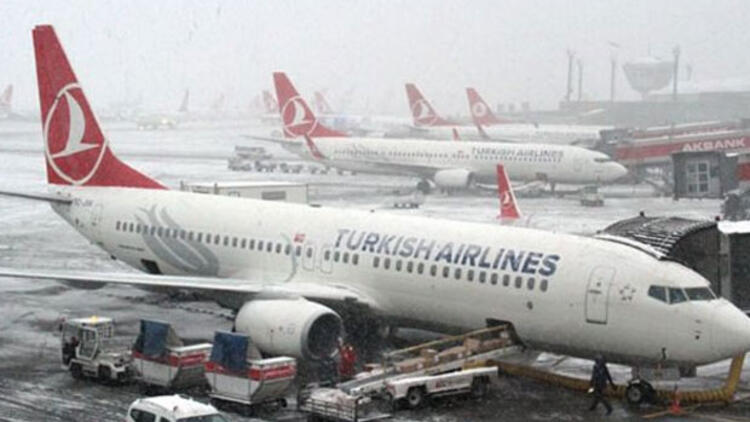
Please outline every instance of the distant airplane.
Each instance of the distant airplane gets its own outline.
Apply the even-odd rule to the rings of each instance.
[[[344,133],[331,130],[319,121],[284,73],[276,72],[274,78],[279,102],[282,106],[282,118],[285,137],[292,139],[305,136],[313,139],[319,154],[313,156],[308,149],[299,147],[299,142],[287,141],[288,149],[306,158],[322,162],[326,166],[365,173],[406,175],[421,178],[418,188],[424,192],[429,191],[432,185],[442,189],[464,189],[472,187],[475,183],[492,184],[496,182],[496,164],[503,164],[512,180],[530,182],[542,180],[552,183],[594,184],[611,182],[625,175],[627,170],[603,153],[573,146],[560,145],[462,141],[458,142],[440,142],[417,139],[346,137]]]
[[[81,283],[131,285],[147,289],[197,291],[236,311],[234,326],[238,332],[248,334],[263,353],[323,360],[335,354],[347,314],[388,326],[407,326],[456,333],[498,324],[509,324],[517,340],[527,348],[587,358],[602,354],[608,361],[655,369],[690,367],[745,354],[750,348],[750,319],[728,301],[715,296],[708,281],[693,270],[624,239],[587,237],[508,226],[475,223],[211,195],[172,190],[119,160],[109,145],[51,26],[37,26],[33,31],[49,193],[2,192],[8,195],[45,202],[78,232],[113,257],[147,273],[78,271],[36,268],[0,268],[3,277],[75,281]],[[279,95],[282,105],[294,100],[292,95]],[[628,388],[637,388],[645,382],[633,382]]]
[[[424,97],[419,89],[412,83],[407,83],[405,86],[409,107],[412,114],[413,122],[414,126],[421,127],[447,126],[454,127],[462,124],[450,121],[440,116],[433,107]]]

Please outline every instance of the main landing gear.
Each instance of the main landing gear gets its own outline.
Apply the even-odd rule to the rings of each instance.
[[[656,391],[650,383],[641,379],[634,379],[629,382],[625,391],[625,397],[628,404],[636,406],[646,403],[653,403],[656,398]]]

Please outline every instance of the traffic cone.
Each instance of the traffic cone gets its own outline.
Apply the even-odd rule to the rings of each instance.
[[[675,386],[673,394],[673,399],[670,405],[669,409],[669,413],[673,415],[678,415],[683,414],[683,409],[681,408],[680,399],[680,394],[677,386]]]

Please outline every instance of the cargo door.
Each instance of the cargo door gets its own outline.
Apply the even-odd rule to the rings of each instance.
[[[593,269],[590,275],[586,290],[585,307],[585,315],[587,323],[603,324],[607,324],[608,316],[608,300],[610,288],[615,275],[615,268],[599,266]]]

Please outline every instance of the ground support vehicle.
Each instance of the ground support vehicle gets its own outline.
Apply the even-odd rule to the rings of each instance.
[[[286,396],[297,374],[296,359],[289,357],[278,357],[263,359],[254,357],[249,336],[216,331],[210,359],[205,365],[205,376],[210,387],[211,402],[218,408],[235,411],[244,415],[252,415],[256,406],[268,403],[274,403],[286,407]]]
[[[402,378],[386,381],[386,390],[395,409],[403,404],[413,409],[423,406],[425,402],[433,398],[458,395],[469,395],[474,398],[483,398],[487,393],[491,382],[497,379],[498,372],[496,367],[479,367],[441,374]]]
[[[150,320],[141,320],[139,334],[132,348],[133,364],[138,382],[145,388],[150,390],[155,388],[169,390],[185,389],[205,385],[204,365],[208,360],[213,346],[209,343],[204,343],[186,346],[169,323]]]
[[[91,378],[104,382],[111,382],[126,383],[132,379],[132,359],[127,347],[123,344],[118,344],[114,336],[114,321],[110,318],[92,316],[87,318],[67,319],[61,323],[62,363],[65,369],[69,370],[75,379]]]
[[[176,395],[170,396],[161,396],[138,399],[130,405],[125,421],[128,422],[182,421],[211,422],[228,422],[228,420],[217,411],[217,409],[210,405],[204,404],[187,397]]]
[[[580,190],[579,195],[580,204],[583,206],[598,207],[604,205],[604,199],[603,195],[599,192],[598,187],[594,185],[588,185],[590,186],[585,186]]]
[[[363,396],[353,396],[333,387],[323,387],[316,385],[311,385],[299,392],[297,400],[299,410],[308,414],[308,421],[360,422],[366,422],[391,418],[390,414],[382,411],[377,404],[371,397]]]

